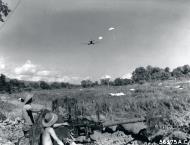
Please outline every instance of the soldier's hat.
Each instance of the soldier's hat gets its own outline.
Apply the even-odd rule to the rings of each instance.
[[[26,97],[24,103],[26,104],[33,98],[33,94],[29,93],[26,93]]]
[[[42,125],[45,127],[49,127],[56,123],[58,119],[58,116],[54,113],[47,113],[42,121]]]

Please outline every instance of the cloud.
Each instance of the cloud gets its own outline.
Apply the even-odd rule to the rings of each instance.
[[[51,81],[54,74],[54,72],[49,70],[44,69],[40,66],[32,63],[31,60],[27,60],[23,65],[19,66],[14,69],[14,74],[13,76],[18,79],[23,80],[34,81],[38,81],[42,80],[47,81],[51,79]]]
[[[111,79],[111,76],[109,75],[104,75],[106,76],[102,76],[102,79]]]
[[[0,70],[4,70],[6,65],[5,64],[5,59],[2,57],[0,57]]]
[[[126,73],[128,74],[125,74],[120,78],[125,79],[131,79],[132,75],[131,73]]]
[[[37,70],[37,65],[32,64],[30,60],[27,60],[23,65],[15,68],[14,70],[15,74],[20,75],[33,75]]]
[[[34,64],[31,60],[27,60],[21,65],[17,65],[16,67],[16,64],[6,61],[4,57],[0,57],[0,73],[2,73],[6,75],[8,77],[14,79],[29,81],[37,81],[56,82],[67,82],[75,84],[79,84],[83,79],[82,77],[65,75],[61,71],[49,69],[42,66],[38,64]]]
[[[20,80],[35,81],[39,81],[56,82],[67,82],[76,83],[80,82],[81,78],[76,76],[67,76],[62,74],[61,72],[53,70],[48,70],[46,67],[46,69],[39,65],[34,64],[30,61],[32,60],[27,60],[24,64],[15,68],[14,69],[13,73],[9,75],[11,78],[15,78]]]
[[[51,72],[47,70],[43,70],[39,71],[35,74],[38,76],[47,76],[51,74]]]
[[[92,78],[89,76],[87,76],[82,79],[84,80],[90,80]]]

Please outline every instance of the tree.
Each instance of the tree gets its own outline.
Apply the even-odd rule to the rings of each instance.
[[[164,71],[166,70],[162,70],[160,73],[160,79],[158,80],[169,80],[167,79],[171,78],[171,73],[169,72]]]
[[[39,83],[37,82],[30,82],[29,84],[31,88],[35,89],[39,89],[40,87]]]
[[[132,74],[132,79],[133,81],[138,83],[142,83],[148,80],[150,78],[148,77],[149,75],[144,67],[139,67],[137,68],[136,68],[134,72]]]
[[[54,81],[51,85],[51,88],[54,89],[60,89],[61,87],[61,83],[55,82]]]
[[[0,91],[5,91],[6,87],[6,76],[3,74],[1,74],[0,77]]]
[[[82,80],[81,82],[81,86],[85,88],[90,87],[94,86],[93,85],[93,82],[90,80]]]
[[[3,1],[2,3],[2,0],[0,0],[0,21],[3,22],[4,22],[4,21],[3,17],[7,17],[10,11],[10,10],[7,5],[7,3],[6,5]]]
[[[158,67],[154,67],[152,70],[151,75],[151,80],[161,80],[162,76],[162,69]]]
[[[183,74],[187,75],[190,71],[190,66],[189,65],[185,65],[181,68],[183,69]]]
[[[153,67],[150,65],[149,64],[146,68],[147,74],[147,81],[153,80],[152,79],[152,74],[154,67]]]
[[[101,79],[100,82],[101,85],[108,85],[109,83],[109,79],[105,78],[106,79]]]
[[[23,81],[19,81],[19,88],[23,88],[22,89],[26,88],[25,82]]]
[[[21,89],[20,86],[19,81],[16,79],[11,79],[10,81],[10,85],[11,89],[13,92],[17,92]]]
[[[98,81],[95,81],[93,84],[93,86],[98,86],[99,85]]]
[[[6,86],[5,91],[9,93],[10,95],[12,92],[11,86],[9,81],[7,84],[6,82]]]
[[[134,82],[130,79],[128,79],[116,78],[113,83],[114,83],[115,86],[119,86],[132,84]]]
[[[114,85],[119,86],[123,85],[123,80],[120,78],[116,78],[114,81]]]
[[[67,86],[68,85],[64,82],[61,82],[61,88],[66,88]]]
[[[170,73],[170,68],[168,67],[167,66],[164,70],[165,72]]]
[[[146,70],[147,68],[147,75],[148,79],[146,80],[153,81],[162,80],[166,80],[170,78],[171,76],[170,70],[169,67],[167,67],[164,69],[157,67],[147,66]]]
[[[50,89],[50,88],[49,84],[44,81],[40,81],[40,87],[43,89]]]
[[[123,79],[122,82],[123,80],[123,85],[128,85],[133,83],[134,82],[130,79]]]
[[[10,80],[8,80],[6,76],[3,74],[1,74],[0,77],[0,91],[3,92],[9,92],[7,93],[11,94],[11,89]]]
[[[1,74],[0,77],[0,83],[3,85],[7,84],[6,83],[6,76],[3,74]]]
[[[172,75],[173,77],[177,78],[184,77],[183,70],[183,68],[182,67],[178,67],[174,69],[173,68]]]

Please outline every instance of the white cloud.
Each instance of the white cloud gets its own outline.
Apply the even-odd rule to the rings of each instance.
[[[17,75],[33,75],[37,70],[37,65],[32,64],[30,60],[27,60],[24,65],[20,66],[15,68],[14,71]]]
[[[43,79],[39,76],[34,76],[29,80],[32,81],[39,81]]]
[[[103,79],[111,79],[111,76],[110,75],[106,75],[101,78]]]
[[[32,75],[28,74],[22,75],[24,74],[17,74],[12,76],[12,78],[16,78],[20,80],[36,81],[40,81],[53,82],[76,82],[77,80],[77,78],[76,77],[72,77],[61,75],[55,75],[54,72],[49,71],[45,70],[47,71],[40,71],[33,74]]]
[[[89,76],[86,77],[85,76],[83,80],[90,80],[92,78]]]
[[[56,80],[58,82],[70,82],[71,80],[71,78],[67,76],[60,76],[62,77],[57,77]]]
[[[43,68],[42,66],[35,64],[34,64],[29,60],[27,60],[24,64],[15,68],[13,67],[11,71],[9,71],[6,75],[11,78],[15,78],[20,80],[33,81],[39,81],[56,82],[62,82],[79,83],[81,79],[82,78],[75,76],[67,76],[58,71],[52,70],[48,70],[47,68]],[[1,64],[5,64],[1,62],[4,62],[0,60],[0,71],[1,69]]]
[[[47,80],[50,82],[66,82],[70,81],[69,77],[65,76],[66,77],[53,78]]]
[[[21,80],[27,80],[27,81],[32,79],[33,78],[29,75],[17,74],[13,76],[15,77],[14,78]]]
[[[79,80],[81,78],[74,76],[70,78],[73,80]]]
[[[49,79],[53,80],[52,79],[53,73],[49,70],[43,69],[38,65],[34,64],[29,60],[27,60],[24,64],[15,68],[14,71],[15,75],[14,73],[15,78],[22,80],[37,81],[43,80],[47,81]]]
[[[47,76],[51,74],[51,72],[47,70],[43,70],[39,71],[35,74],[38,76]]]
[[[131,73],[128,73],[124,75],[120,78],[125,79],[131,79],[132,75]]]
[[[5,59],[2,57],[0,57],[0,70],[6,69],[5,68],[6,65],[5,64]]]

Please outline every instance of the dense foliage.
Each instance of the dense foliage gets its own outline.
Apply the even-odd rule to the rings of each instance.
[[[149,81],[151,81],[166,80],[173,79],[190,78],[190,66],[189,65],[185,65],[176,68],[172,70],[174,71],[170,71],[169,67],[167,67],[164,69],[157,67],[147,66],[146,68],[142,67],[139,67],[134,70],[132,74],[132,80],[137,83],[141,83]]]
[[[10,10],[7,5],[7,3],[6,5],[3,1],[2,3],[2,0],[0,0],[0,21],[3,22],[4,22],[4,17],[7,17],[10,11]]]

